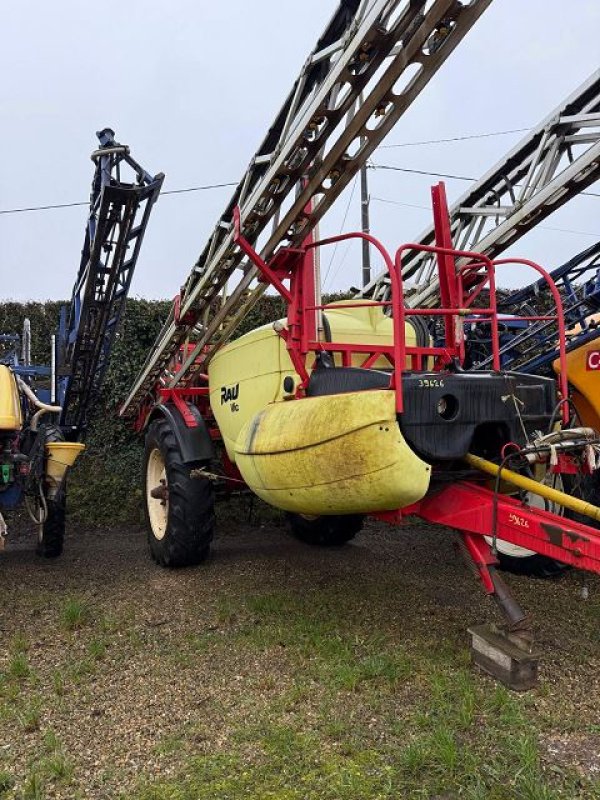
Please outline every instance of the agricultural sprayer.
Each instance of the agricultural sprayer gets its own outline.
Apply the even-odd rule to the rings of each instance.
[[[568,384],[564,368],[556,378],[501,369],[496,273],[504,262],[453,244],[443,184],[433,188],[433,237],[430,243],[405,244],[391,255],[375,237],[361,232],[316,240],[317,223],[490,3],[370,1],[341,4],[308,60],[183,287],[120,412],[145,433],[144,496],[150,551],[157,562],[168,567],[199,563],[208,555],[214,529],[213,485],[244,486],[286,514],[295,535],[315,545],[341,544],[353,537],[369,514],[396,524],[414,515],[458,531],[458,543],[507,618],[506,632],[474,630],[473,645],[479,663],[518,689],[532,684],[536,668],[529,620],[497,572],[497,542],[501,540],[580,568],[600,572],[600,532],[569,515],[600,519],[600,510],[560,490],[563,476],[594,471],[598,436],[590,427],[569,427]],[[349,238],[367,242],[379,258],[386,276],[386,296],[322,304],[317,253]],[[426,253],[434,265],[436,302],[406,304],[405,266],[415,253]],[[235,339],[236,328],[268,286],[283,299],[287,316]],[[466,326],[485,327],[492,359],[489,370],[466,370]],[[564,335],[563,302],[550,275],[539,265],[513,258],[513,266],[533,268],[546,283],[554,304],[550,314]]]
[[[128,147],[115,141],[113,131],[107,128],[99,133],[100,148],[91,155],[95,165],[83,251],[70,305],[62,309],[59,327],[50,344],[50,366],[31,364],[31,332],[29,322],[25,321],[23,335],[5,333],[0,339],[4,351],[0,359],[0,511],[9,512],[23,505],[39,531],[38,551],[42,556],[55,557],[62,553],[65,525],[67,472],[83,449],[89,414],[97,401],[152,207],[160,191],[164,175],[151,176],[131,157]],[[0,512],[0,544],[4,546],[8,526]],[[132,181],[126,182],[125,171],[132,172]]]

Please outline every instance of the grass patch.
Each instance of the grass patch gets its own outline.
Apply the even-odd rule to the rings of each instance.
[[[29,643],[25,635],[22,631],[18,631],[11,639],[9,649],[12,653],[17,654],[24,654],[28,651],[29,647]]]
[[[57,697],[64,697],[66,690],[64,677],[62,671],[58,669],[54,669],[52,673],[51,679],[54,692]]]
[[[25,787],[24,797],[37,798],[46,798],[48,784],[54,784],[67,785],[71,782],[73,774],[73,766],[65,754],[62,744],[52,729],[47,729],[42,738],[42,744],[43,756],[32,763]]]
[[[155,751],[158,755],[167,756],[174,754],[185,748],[185,739],[183,735],[175,734],[163,736],[156,746]]]
[[[74,660],[68,667],[68,675],[73,684],[77,686],[81,685],[86,680],[91,676],[95,674],[96,668],[96,661],[89,656],[84,658]]]
[[[31,768],[23,786],[22,796],[23,800],[45,800],[46,794],[46,782],[45,780],[38,770],[37,765]]]
[[[347,661],[334,666],[331,672],[331,677],[335,685],[350,691],[356,691],[361,684],[369,682],[392,687],[405,678],[410,674],[410,665],[408,660],[399,655],[394,655],[387,653],[376,653]]]
[[[15,782],[13,777],[6,771],[0,769],[0,797],[5,796],[13,787]]]
[[[31,733],[39,729],[42,713],[42,705],[39,698],[35,698],[25,703],[16,713],[19,723],[24,732]]]
[[[349,629],[347,610],[337,606],[327,594],[312,594],[309,599],[277,593],[247,597],[245,605],[252,618],[241,621],[239,638],[241,644],[263,650],[279,647],[302,667],[304,673],[332,692],[341,690],[355,692],[369,685],[375,685],[382,689],[392,690],[411,674],[411,661],[399,648],[379,634],[367,633],[359,635]],[[238,619],[243,612],[238,609]]]
[[[7,672],[10,677],[11,678],[21,682],[27,679],[31,675],[31,671],[26,654],[22,652],[17,652],[12,655],[8,665]]]
[[[68,598],[65,603],[61,615],[61,623],[63,628],[68,631],[74,631],[81,628],[90,620],[91,616],[90,609],[86,602],[79,598]]]
[[[178,779],[141,785],[131,796],[132,800],[207,800],[214,797],[247,798],[259,797],[274,800],[394,800],[398,798],[470,800],[584,800],[600,797],[600,785],[564,771],[548,771],[541,760],[536,731],[527,712],[528,700],[482,681],[473,671],[459,668],[453,670],[440,666],[437,652],[414,661],[376,637],[351,637],[334,624],[310,622],[310,614],[289,615],[290,600],[278,595],[252,600],[246,605],[252,615],[260,615],[260,624],[246,627],[240,618],[242,633],[230,634],[237,647],[273,647],[282,641],[298,682],[260,709],[252,705],[231,733],[224,751],[200,757],[187,757]],[[165,738],[160,747],[161,754],[181,753],[182,735]],[[407,706],[394,698],[397,691],[406,692]]]
[[[214,565],[232,580],[200,570],[174,575],[141,570],[133,601],[120,594],[126,577],[120,573],[110,591],[87,595],[78,580],[50,598],[30,627],[15,621],[16,634],[5,643],[0,680],[0,716],[8,747],[0,764],[7,769],[7,799],[102,796],[132,800],[259,800],[600,800],[599,785],[564,767],[578,743],[565,737],[565,752],[554,756],[553,741],[568,728],[588,746],[596,732],[593,697],[580,704],[581,684],[544,668],[549,684],[528,697],[514,695],[470,669],[462,618],[454,621],[455,606],[444,607],[436,621],[434,601],[423,596],[421,607],[400,594],[407,582],[425,580],[400,564],[404,575],[387,577],[379,560],[372,581],[356,574],[357,552],[350,560],[315,578],[303,564],[296,572],[280,562],[265,579],[256,569],[240,569],[225,558]],[[69,754],[48,725],[54,720],[67,741],[86,741],[90,744]],[[60,635],[48,635],[48,614],[54,614]],[[162,610],[172,602],[177,612],[164,617]],[[148,703],[156,726],[148,725]],[[132,788],[137,767],[140,783]],[[111,728],[104,714],[115,716]]]
[[[94,661],[100,661],[104,659],[107,649],[107,641],[103,638],[94,638],[87,644],[87,652],[90,658]]]

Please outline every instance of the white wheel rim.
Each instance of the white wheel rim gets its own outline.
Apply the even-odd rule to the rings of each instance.
[[[162,540],[166,534],[168,518],[168,486],[165,463],[161,451],[155,447],[151,452],[147,463],[146,482],[146,502],[151,530],[154,537],[158,540]],[[152,490],[163,485],[167,491],[166,497],[163,499],[152,497]]]

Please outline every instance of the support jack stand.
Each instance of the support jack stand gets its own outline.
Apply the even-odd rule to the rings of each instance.
[[[486,592],[494,598],[506,618],[507,623],[504,629],[492,624],[477,625],[468,629],[471,639],[471,654],[473,663],[514,691],[528,691],[537,685],[540,654],[533,649],[534,638],[529,618],[511,594],[508,588],[496,570],[496,560],[485,540],[463,532],[461,544],[464,554],[469,557],[483,583]]]
[[[471,636],[471,647],[472,663],[476,665],[509,688],[515,691],[526,691],[536,687],[538,678],[539,653],[531,649],[524,649],[525,641],[508,633],[491,623],[479,625],[469,628],[468,632]]]

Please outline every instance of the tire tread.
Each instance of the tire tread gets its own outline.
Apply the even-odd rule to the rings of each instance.
[[[166,421],[158,420],[151,424],[147,436],[144,463],[144,501],[146,497],[146,468],[150,453],[157,445],[163,456],[168,476],[169,508],[166,533],[160,541],[152,533],[146,502],[144,506],[150,551],[153,559],[163,567],[181,567],[195,565],[205,560],[208,555],[213,537],[215,520],[213,490],[209,480],[203,480],[190,477],[191,470],[203,466],[203,462],[184,463],[174,434]]]

